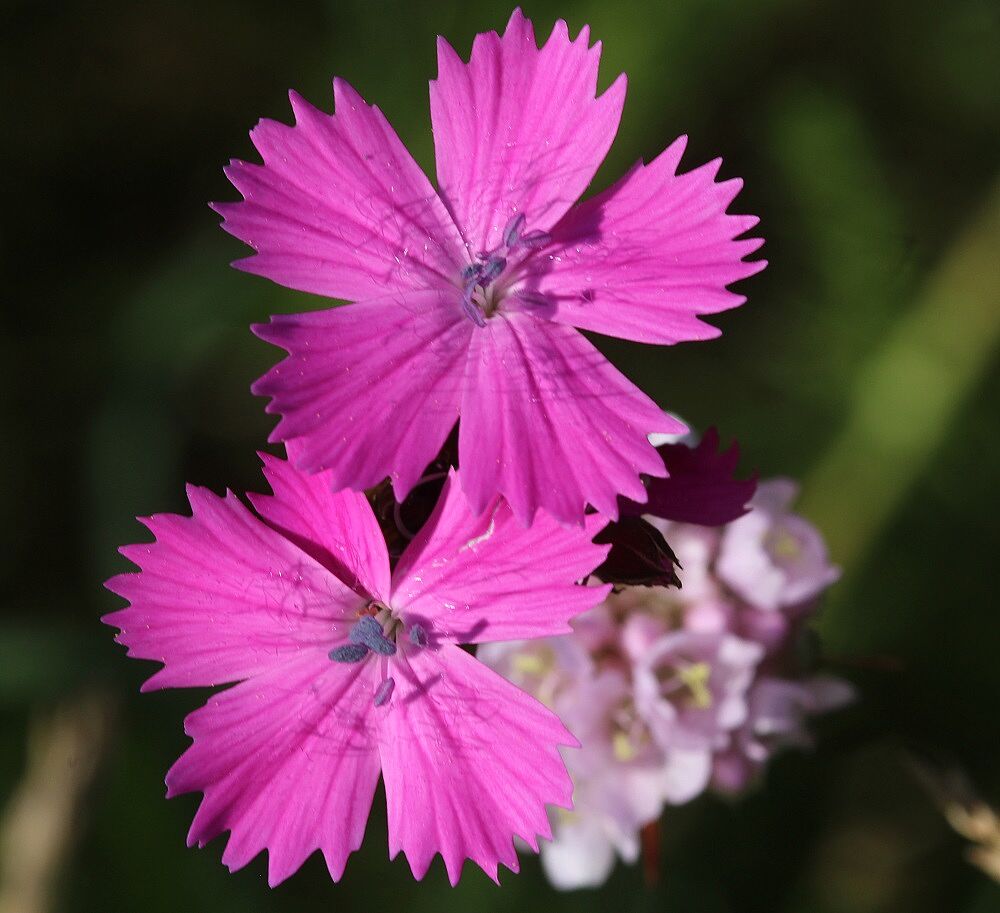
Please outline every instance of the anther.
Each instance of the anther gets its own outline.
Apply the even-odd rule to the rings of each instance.
[[[514,246],[520,238],[525,225],[525,217],[523,213],[520,213],[510,219],[504,229],[503,236],[503,244],[509,248]]]
[[[388,677],[380,683],[374,697],[374,705],[378,707],[382,706],[388,702],[394,690],[394,678]]]
[[[367,656],[369,652],[368,648],[364,645],[359,643],[347,643],[334,648],[330,651],[328,655],[331,660],[340,663],[355,663],[359,662]]]
[[[409,630],[409,639],[412,644],[421,647],[425,647],[428,642],[428,638],[427,633],[424,627],[418,623],[414,623]]]
[[[534,249],[544,246],[551,241],[551,236],[548,232],[541,230],[534,230],[520,237],[516,246],[521,248]]]
[[[396,651],[395,643],[386,637],[381,626],[375,618],[366,615],[359,620],[350,631],[349,638],[351,644],[360,645],[374,652],[384,655],[393,655]]]
[[[711,707],[713,702],[712,693],[709,686],[711,675],[711,666],[705,662],[698,662],[678,667],[677,674],[683,684],[689,690],[691,702],[696,709],[707,709]]]
[[[500,276],[507,264],[506,259],[500,256],[494,254],[489,257],[483,265],[480,278],[480,284],[484,287]]]
[[[486,326],[486,321],[482,312],[476,303],[472,299],[472,292],[475,284],[468,285],[462,297],[462,307],[465,314],[473,323],[482,328]]]

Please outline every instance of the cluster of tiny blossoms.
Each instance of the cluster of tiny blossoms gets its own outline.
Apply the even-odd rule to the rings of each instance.
[[[625,586],[616,588],[603,603],[575,621],[573,633],[558,638],[483,645],[478,657],[555,710],[581,742],[581,749],[565,753],[574,784],[574,809],[553,812],[554,841],[541,847],[543,865],[553,885],[564,889],[598,885],[609,876],[617,855],[634,862],[640,850],[640,829],[659,818],[665,805],[684,804],[709,788],[729,794],[745,790],[779,748],[810,745],[806,724],[809,717],[839,707],[851,699],[851,687],[839,678],[814,673],[802,655],[807,624],[819,605],[821,593],[838,578],[817,529],[790,510],[797,488],[789,479],[762,482],[747,514],[719,528],[648,517],[677,553],[681,587]]]
[[[714,434],[697,446],[653,445],[650,436],[687,431],[608,362],[580,331],[663,345],[714,338],[720,332],[701,318],[743,303],[728,286],[761,270],[753,216],[728,213],[742,182],[716,180],[720,161],[681,172],[685,137],[581,203],[616,134],[625,99],[625,75],[597,94],[600,44],[558,22],[540,47],[531,24],[517,9],[503,32],[478,34],[466,62],[441,38],[430,100],[438,180],[430,183],[379,110],[337,78],[331,115],[290,92],[294,124],[263,119],[250,134],[262,162],[232,161],[225,172],[243,200],[215,204],[226,230],[254,250],[237,268],[333,301],[322,310],[273,317],[252,331],[288,354],[252,387],[280,417],[269,440],[285,454],[262,458],[270,494],[224,495],[189,487],[190,515],[160,514],[141,519],[154,539],[120,550],[138,569],[106,582],[128,605],[104,616],[132,657],[161,663],[142,688],[225,686],[184,721],[192,743],[166,774],[168,795],[202,793],[187,841],[200,846],[228,832],[221,861],[237,870],[266,850],[269,884],[285,880],[318,850],[336,881],[362,840],[379,779],[384,782],[390,858],[402,853],[419,879],[438,853],[453,884],[469,859],[496,880],[501,865],[518,870],[517,844],[533,848],[553,836],[549,808],[572,809],[574,788],[564,757],[573,757],[579,821],[594,802],[619,823],[617,846],[659,807],[697,791],[710,776],[733,781],[769,751],[766,639],[742,632],[746,610],[724,602],[735,594],[782,619],[796,611],[780,601],[811,582],[753,579],[750,550],[719,546],[712,573],[729,587],[682,610],[699,587],[687,529],[665,530],[684,555],[685,595],[623,588],[679,585],[671,543],[642,514],[683,523],[723,524],[740,515],[754,484],[734,478],[736,452],[718,453]],[[589,671],[572,680],[615,717],[609,758],[641,778],[646,752],[656,751],[663,789],[593,786],[581,770],[600,749],[587,728],[598,724],[536,687],[518,688],[473,654],[474,647],[531,640],[576,654]],[[606,662],[578,639],[553,642],[589,611],[585,627],[604,630]],[[782,555],[797,534],[792,527],[759,557]],[[556,817],[557,846],[564,846],[567,819]],[[634,705],[634,723],[618,714]]]

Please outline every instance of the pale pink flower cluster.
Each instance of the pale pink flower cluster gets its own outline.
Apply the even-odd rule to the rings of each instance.
[[[853,691],[844,680],[805,669],[797,648],[823,591],[839,577],[817,529],[789,509],[798,489],[793,482],[779,478],[761,484],[746,515],[717,528],[646,518],[664,533],[679,559],[682,587],[623,587],[577,621],[571,635],[541,640],[482,645],[478,657],[554,709],[583,746],[563,753],[574,782],[574,810],[556,809],[552,816],[554,841],[542,847],[543,865],[553,885],[566,889],[600,884],[609,876],[618,855],[630,863],[638,857],[640,830],[660,817],[665,806],[689,802],[708,788],[733,794],[747,788],[778,749],[809,745],[808,718],[849,702]]]

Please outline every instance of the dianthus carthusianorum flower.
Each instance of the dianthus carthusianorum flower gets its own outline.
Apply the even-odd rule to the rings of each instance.
[[[545,804],[570,805],[571,785],[557,747],[576,743],[554,714],[457,645],[568,633],[568,619],[602,600],[609,588],[575,585],[600,562],[606,550],[590,540],[601,521],[589,517],[586,528],[565,527],[543,513],[527,530],[499,498],[479,514],[472,513],[452,473],[434,511],[391,571],[383,534],[363,494],[333,491],[327,475],[304,475],[282,460],[265,457],[265,471],[274,495],[250,496],[256,515],[230,492],[224,498],[195,487],[188,489],[193,516],[157,515],[143,520],[156,541],[121,549],[142,571],[117,576],[106,584],[131,604],[105,617],[132,656],[164,663],[143,689],[236,683],[189,716],[184,727],[194,742],[167,774],[168,796],[199,790],[204,796],[187,839],[200,845],[229,830],[223,862],[236,870],[267,848],[271,885],[289,877],[318,848],[335,880],[341,876],[348,856],[361,842],[380,771],[385,784],[391,857],[403,850],[418,879],[439,851],[454,884],[467,857],[496,879],[500,862],[516,871],[515,835],[537,849],[537,835],[550,836]]]
[[[430,91],[439,190],[433,188],[382,115],[342,80],[334,80],[335,115],[324,114],[292,92],[293,126],[263,119],[250,134],[264,164],[234,161],[226,171],[244,201],[217,204],[225,228],[257,251],[235,265],[286,286],[355,303],[350,306],[273,319],[255,331],[290,354],[253,387],[281,417],[271,439],[296,443],[296,466],[310,473],[328,469],[332,487],[362,489],[391,477],[399,501],[412,488],[459,419],[461,483],[477,513],[499,492],[525,522],[541,506],[560,520],[581,523],[587,503],[606,516],[616,516],[618,494],[641,502],[647,495],[639,475],[664,476],[663,462],[646,435],[684,430],[606,361],[578,329],[660,345],[713,338],[719,331],[698,318],[742,303],[726,286],[761,270],[765,261],[744,261],[763,242],[738,238],[758,222],[753,216],[726,214],[742,183],[737,179],[716,183],[719,160],[683,174],[677,172],[686,139],[680,138],[649,164],[638,164],[608,190],[578,204],[615,137],[626,93],[623,74],[600,97],[596,93],[600,45],[590,46],[586,27],[573,41],[561,20],[540,49],[529,21],[516,10],[503,34],[478,34],[468,64],[442,39],[439,43],[439,74]]]

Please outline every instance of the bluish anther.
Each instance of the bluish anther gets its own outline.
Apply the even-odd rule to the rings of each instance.
[[[484,315],[478,305],[473,301],[472,296],[476,283],[472,281],[471,285],[467,285],[462,298],[462,304],[463,310],[467,317],[474,323],[481,328],[486,326],[486,320]]]
[[[424,627],[418,623],[414,623],[409,630],[409,641],[416,646],[425,647],[428,642],[428,636]]]
[[[541,247],[547,244],[551,241],[551,235],[547,232],[540,230],[535,230],[524,235],[520,238],[516,246],[522,248],[533,249]]]
[[[350,631],[349,638],[350,644],[361,645],[374,652],[383,655],[393,655],[396,651],[396,644],[386,637],[381,625],[374,617],[367,615],[359,619]]]
[[[503,230],[500,243],[495,249],[476,252],[474,262],[463,267],[461,275],[463,293],[461,301],[464,314],[479,327],[485,327],[487,318],[494,314],[502,297],[488,291],[490,286],[506,271],[511,255],[518,251],[529,251],[545,246],[552,239],[548,232],[537,230],[525,233],[526,219],[522,212],[510,217]]]
[[[336,662],[343,663],[356,663],[361,661],[368,655],[369,651],[365,645],[358,643],[346,643],[332,649],[328,654],[330,659]]]
[[[482,265],[479,282],[484,288],[498,278],[506,267],[507,263],[505,258],[492,253]]]
[[[394,678],[388,677],[380,683],[374,697],[374,705],[378,707],[382,706],[388,702],[394,690]]]
[[[511,248],[520,240],[525,224],[525,217],[523,213],[520,213],[510,219],[505,227],[503,234],[503,243],[506,247]]]

